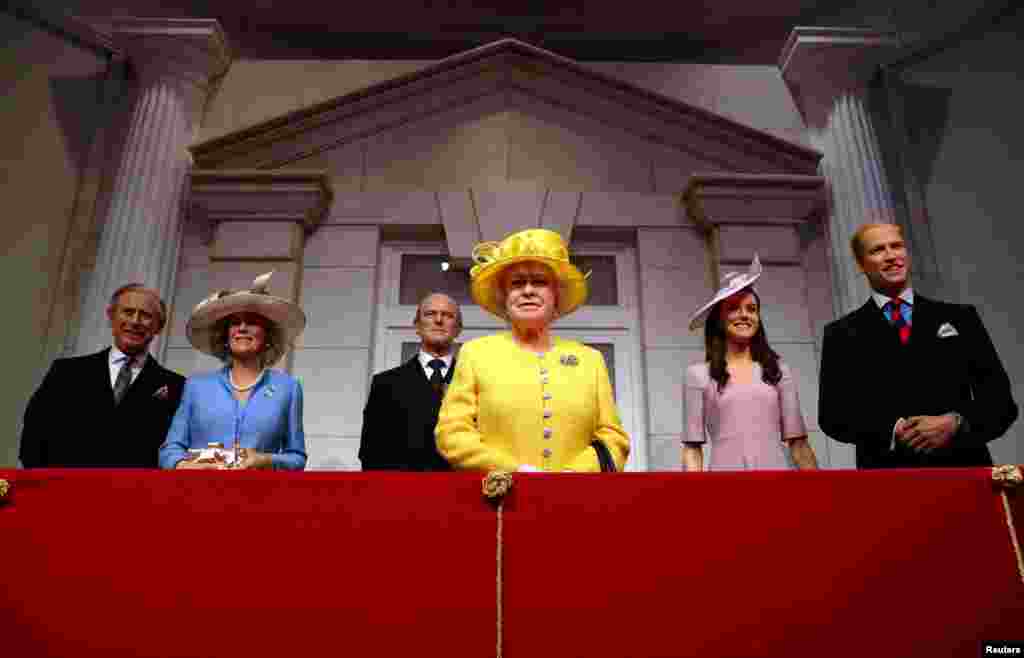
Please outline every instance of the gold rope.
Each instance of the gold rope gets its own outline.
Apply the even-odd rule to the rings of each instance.
[[[502,553],[505,542],[504,534],[505,530],[505,496],[512,487],[512,474],[504,471],[492,471],[482,479],[483,497],[494,503],[498,510],[498,551],[497,555],[498,571],[495,581],[495,589],[498,599],[495,607],[498,611],[497,631],[498,643],[497,652],[498,658],[502,658],[502,570]]]
[[[1014,550],[1018,571],[1022,582],[1024,582],[1024,559],[1017,537],[1011,509],[1006,491],[1017,487],[1024,483],[1024,474],[1017,465],[1001,465],[993,467],[991,474],[992,479],[1000,488],[1002,502],[1012,546]]]
[[[502,590],[503,578],[503,501],[498,503],[497,512],[497,535],[496,562],[497,566],[496,581],[496,609],[497,613],[496,626],[496,654],[497,658],[502,658],[503,632],[503,594]]]
[[[1002,501],[1012,545],[1015,553],[1018,572],[1020,576],[1022,583],[1024,583],[1024,555],[1022,555],[1022,551],[1016,535],[1011,508],[1008,499],[1005,489],[1001,493]]]
[[[501,471],[491,471],[484,479],[482,483],[483,497],[496,504],[497,518],[496,554],[496,658],[502,658],[503,652],[503,510],[504,497],[512,487],[513,482],[511,473]]]

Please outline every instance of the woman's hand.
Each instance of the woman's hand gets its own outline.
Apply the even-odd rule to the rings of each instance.
[[[816,470],[818,467],[815,454],[806,436],[802,436],[787,440],[791,453],[794,462],[800,470]]]
[[[272,459],[270,454],[247,448],[240,448],[240,457],[237,469],[268,469],[272,468]]]
[[[703,470],[703,449],[702,444],[698,443],[684,442],[683,444],[681,460],[683,466],[683,470],[689,472],[698,472]]]
[[[223,469],[223,463],[213,462],[200,462],[193,460],[184,459],[175,464],[175,469],[186,470],[218,470]]]

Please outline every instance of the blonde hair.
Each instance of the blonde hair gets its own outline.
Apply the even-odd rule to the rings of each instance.
[[[863,238],[868,231],[880,228],[889,227],[895,228],[898,232],[901,239],[905,239],[901,225],[890,223],[867,223],[860,226],[851,238],[850,243],[851,249],[857,263],[863,263],[864,251]]]

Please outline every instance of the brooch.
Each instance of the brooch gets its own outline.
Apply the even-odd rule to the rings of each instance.
[[[275,389],[274,385],[269,385],[265,390],[265,396],[269,398],[270,398],[274,395]]]
[[[577,357],[573,354],[569,354],[560,356],[560,363],[565,366],[574,366],[578,365],[578,361]]]
[[[153,394],[153,397],[162,400],[167,400],[169,396],[169,390],[167,385],[164,385]]]

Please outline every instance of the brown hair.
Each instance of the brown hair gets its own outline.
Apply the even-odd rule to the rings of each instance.
[[[725,330],[721,320],[721,305],[726,300],[721,300],[713,306],[705,322],[705,356],[709,366],[709,376],[717,383],[718,391],[722,391],[728,382],[729,376],[726,365],[726,341]],[[768,344],[761,311],[761,301],[755,290],[750,286],[734,294],[752,293],[757,302],[759,319],[758,328],[751,340],[751,358],[762,366],[762,378],[765,383],[774,386],[781,380],[781,370],[779,364],[779,356]]]
[[[902,227],[898,224],[884,223],[867,223],[860,226],[851,238],[850,243],[851,249],[857,263],[863,263],[864,251],[863,238],[866,233],[871,230],[890,226],[896,228],[901,238],[905,240]]]
[[[265,343],[263,352],[260,357],[261,367],[268,368],[276,364],[287,350],[289,346],[284,343],[283,334],[274,322],[262,315],[257,313],[261,319],[265,335]],[[228,338],[230,322],[234,314],[231,314],[217,321],[212,331],[211,343],[219,349],[215,355],[223,362],[229,364],[231,360],[231,353],[228,344]]]

